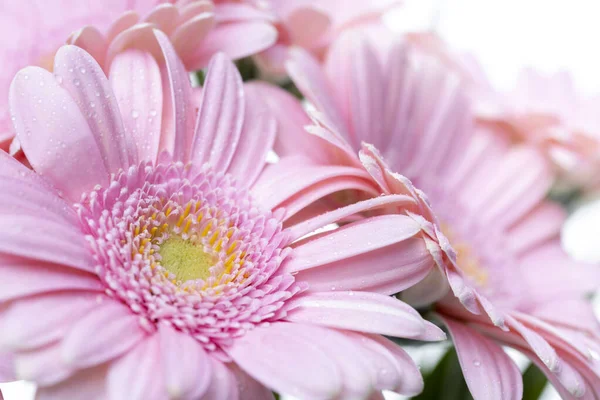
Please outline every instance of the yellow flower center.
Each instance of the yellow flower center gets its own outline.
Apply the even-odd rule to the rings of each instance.
[[[210,269],[215,263],[215,257],[207,253],[203,250],[202,246],[176,236],[172,236],[160,245],[159,253],[161,257],[160,264],[167,270],[175,275],[178,281],[183,282],[200,279],[205,280],[211,276]]]

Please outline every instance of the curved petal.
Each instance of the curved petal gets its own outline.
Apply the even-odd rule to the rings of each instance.
[[[219,53],[211,60],[202,93],[191,153],[191,159],[198,165],[208,163],[218,171],[226,171],[236,151],[244,123],[246,103],[244,96],[242,80],[234,64],[223,54]],[[245,134],[254,132],[249,131]]]
[[[31,351],[16,353],[14,360],[15,370],[17,379],[22,380],[34,381],[38,387],[42,387],[55,385],[66,379],[74,373],[72,369],[62,362],[60,356],[60,342],[55,342],[43,347],[37,348]]]
[[[0,382],[8,382],[12,381],[16,379],[14,371],[14,362],[13,355],[6,353],[0,353]]]
[[[212,357],[210,357],[212,375],[212,379],[206,393],[201,398],[201,400],[222,400],[220,399],[236,400],[240,399],[240,394],[238,388],[238,382],[235,375],[230,368],[226,367],[224,363]]]
[[[169,397],[166,390],[164,375],[161,369],[161,352],[158,334],[156,334],[141,341],[132,349],[110,366],[107,377],[108,400],[120,400],[124,399],[133,400],[163,400]]]
[[[394,298],[374,293],[348,291],[350,292],[320,292],[307,294],[293,299],[289,302],[291,309],[286,319],[293,322],[317,324],[335,328],[400,337],[415,338],[424,333],[425,327],[424,321],[416,311],[406,304]]]
[[[47,178],[72,201],[79,201],[82,193],[98,184],[103,185],[108,184],[109,172],[103,156],[103,152],[76,103],[50,72],[38,67],[29,67],[20,71],[15,77],[11,86],[9,98],[14,117],[15,130],[28,160],[36,171]],[[46,140],[49,136],[53,141]]]
[[[106,53],[107,53],[108,45],[104,36],[99,30],[91,26],[86,26],[74,32],[68,40],[68,44],[71,44],[83,49],[93,57],[97,61],[100,66],[104,65]]]
[[[190,400],[199,399],[207,390],[213,378],[210,359],[200,343],[188,334],[179,332],[164,324],[159,326],[158,334],[160,338],[161,354],[167,392],[170,398],[186,400]]]
[[[272,391],[251,377],[236,365],[230,363],[229,368],[235,377],[239,394],[239,400],[275,400],[275,397]]]
[[[500,400],[511,399],[518,400],[522,398],[523,390],[522,378],[519,369],[501,347],[470,328],[447,318],[443,318],[444,322],[448,328],[452,337],[467,384],[475,400],[481,400],[496,399]]]
[[[117,357],[125,352],[143,339],[146,333],[139,324],[139,317],[132,313],[128,307],[109,298],[104,298],[93,310],[73,324],[66,334],[62,342],[62,358],[68,365],[79,368],[94,366]]]
[[[67,90],[81,111],[100,149],[106,166],[109,173],[114,173],[120,170],[125,170],[131,165],[137,164],[137,152],[130,136],[124,134],[124,129],[118,105],[107,78],[97,62],[87,52],[76,46],[62,46],[55,55],[54,73],[58,80],[62,82],[62,87]]]
[[[137,157],[142,161],[155,161],[158,157],[161,129],[163,104],[161,75],[160,70],[155,58],[148,52],[132,49],[117,54],[111,63],[109,76],[111,85],[123,117],[125,133],[133,138],[137,151]]]
[[[215,20],[213,12],[203,12],[188,20],[176,28],[170,36],[173,46],[182,59],[182,62],[186,65],[190,65],[192,62],[187,60],[188,55],[193,56],[196,49],[202,46],[201,42],[215,26]]]
[[[71,376],[67,379],[51,386],[37,388],[36,393],[36,400],[62,400],[66,399],[73,400],[101,400],[106,398],[106,365],[87,369],[79,371]]]
[[[307,326],[298,324],[279,322],[265,327],[257,327],[248,332],[243,336],[235,340],[227,352],[243,370],[265,385],[281,393],[287,393],[298,398],[333,398],[342,390],[342,384],[339,369],[335,363],[314,340],[308,339],[297,332]]]

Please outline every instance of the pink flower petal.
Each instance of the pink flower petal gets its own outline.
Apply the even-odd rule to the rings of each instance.
[[[521,219],[508,231],[509,245],[515,253],[520,253],[531,249],[547,240],[558,237],[566,216],[566,212],[563,207],[557,204],[549,202],[543,202],[531,211],[528,215]]]
[[[289,304],[292,309],[286,319],[293,322],[310,323],[336,328],[398,337],[415,338],[424,333],[425,327],[423,320],[414,309],[397,299],[383,295],[367,292],[336,292],[311,293],[291,300]]]
[[[106,166],[109,172],[113,173],[137,163],[137,152],[130,136],[124,134],[120,111],[108,80],[95,59],[83,50],[75,46],[62,46],[56,54],[54,72],[58,80],[62,80],[62,87],[67,90],[85,117],[94,137],[100,148]]]
[[[0,382],[8,382],[12,381],[16,379],[14,372],[14,363],[13,356],[9,353],[0,353]]]
[[[61,87],[51,73],[43,69],[35,67],[28,67],[17,74],[11,86],[9,99],[15,118],[15,130],[28,160],[37,172],[47,177],[60,190],[73,201],[79,201],[81,193],[98,184],[107,185],[109,172],[102,155],[103,151],[89,127],[78,106],[65,89]],[[53,137],[52,143],[44,138]]]
[[[237,388],[239,395],[239,400],[274,400],[275,398],[272,391],[251,377],[236,365],[232,363],[228,365],[229,369],[233,374],[237,383]],[[205,400],[204,396],[202,400]]]
[[[199,47],[199,42],[201,42],[210,31],[214,28],[215,24],[214,14],[210,12],[206,12],[199,14],[177,27],[171,36],[171,41],[175,49],[180,56],[184,64],[188,66],[187,55],[193,55],[194,51]]]
[[[328,33],[331,25],[331,21],[328,15],[324,12],[315,7],[308,6],[297,8],[286,16],[285,26],[290,32],[291,42],[300,47],[307,48],[313,47],[317,43]]]
[[[108,400],[119,400],[123,399],[134,400],[163,400],[169,397],[166,390],[165,379],[164,374],[161,368],[161,352],[159,339],[159,335],[153,335],[141,341],[131,350],[110,366],[107,378]]]
[[[317,342],[297,332],[304,329],[310,329],[310,326],[298,324],[279,322],[266,327],[258,327],[253,329],[240,338],[236,339],[227,352],[240,367],[250,375],[267,386],[280,393],[286,393],[299,398],[333,398],[341,391],[342,385],[339,369],[334,361],[328,356]]]
[[[210,358],[205,351],[200,343],[188,334],[177,331],[170,327],[165,325],[160,325],[158,333],[160,340],[161,352],[164,371],[166,388],[170,398],[183,399],[187,399],[191,400],[201,398],[208,388],[213,378]]]
[[[116,55],[111,64],[109,78],[122,114],[125,132],[132,137],[135,142],[139,160],[156,161],[159,150],[163,106],[161,74],[155,58],[149,53],[131,49]]]
[[[39,387],[50,386],[57,384],[66,379],[73,374],[73,370],[61,361],[60,354],[60,342],[55,342],[46,346],[27,352],[22,352],[15,354],[15,367],[16,375],[19,380],[25,380],[34,381]]]
[[[230,368],[226,367],[224,363],[212,357],[210,357],[212,375],[212,379],[208,388],[207,391],[202,398],[202,400],[218,400],[225,399],[238,400],[242,399],[238,389],[238,382],[235,375]]]
[[[73,400],[101,400],[106,398],[106,366],[101,366],[79,371],[74,374],[67,379],[51,386],[37,388],[36,393],[36,400],[62,400],[66,399]],[[76,390],[72,389],[76,386]]]
[[[502,348],[480,334],[458,322],[444,318],[444,322],[449,329],[451,335],[458,354],[460,363],[468,386],[475,400],[481,400],[496,399],[500,400],[511,399],[521,399],[523,391],[521,374],[519,370]]]
[[[78,31],[74,32],[72,36],[69,38],[68,43],[83,49],[95,59],[100,66],[104,65],[106,53],[107,55],[108,46],[105,38],[99,30],[91,26],[86,26]]]
[[[191,154],[192,160],[199,165],[207,162],[218,171],[226,171],[236,151],[244,123],[244,115],[250,115],[244,110],[247,106],[243,93],[243,85],[239,73],[232,62],[224,54],[218,54],[211,60],[202,93],[195,134]]]
[[[372,218],[345,226],[317,239],[309,241],[295,248],[293,254],[285,263],[285,270],[293,273],[340,260],[343,260],[389,246],[415,236],[420,230],[420,226],[410,217],[402,215],[386,215]]]
[[[143,339],[146,333],[140,326],[139,317],[133,314],[131,310],[126,306],[109,298],[103,297],[101,302],[97,305],[95,309],[73,324],[62,341],[62,358],[68,365],[79,368],[94,366],[117,357],[125,352]]]

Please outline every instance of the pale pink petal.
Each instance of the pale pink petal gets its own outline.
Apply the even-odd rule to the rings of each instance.
[[[104,65],[105,57],[107,52],[108,46],[105,38],[99,30],[91,26],[86,26],[81,29],[73,33],[71,37],[69,38],[68,43],[84,49],[88,53],[96,60],[99,65]]]
[[[581,299],[561,299],[538,305],[529,313],[544,320],[556,326],[560,326],[573,329],[583,329],[589,334],[600,338],[600,322],[598,321],[592,305],[587,300]]]
[[[331,25],[331,21],[328,15],[324,12],[315,7],[308,6],[298,8],[294,10],[286,16],[284,23],[290,34],[292,43],[300,47],[307,48],[313,47],[317,43],[327,34]]]
[[[57,52],[55,58],[54,73],[64,89],[68,91],[86,119],[88,125],[101,151],[106,166],[109,172],[113,173],[137,163],[137,152],[129,135],[125,135],[118,105],[107,78],[97,62],[85,51],[75,46],[63,46]]]
[[[295,248],[293,254],[287,260],[285,264],[285,270],[293,273],[340,260],[345,260],[358,255],[386,247],[410,238],[414,236],[420,231],[420,227],[412,218],[402,215],[385,215],[371,218],[349,225],[345,226],[317,239],[309,241]]]
[[[341,391],[342,387],[340,372],[335,362],[324,351],[317,341],[309,339],[304,335],[297,333],[302,329],[307,329],[305,325],[280,322],[266,327],[257,327],[248,332],[243,336],[235,340],[227,352],[242,369],[259,381],[277,392],[284,393],[301,398],[333,398]]]
[[[234,378],[237,382],[237,386],[240,400],[274,400],[274,395],[271,390],[251,377],[236,365],[232,363],[227,366],[236,378]]]
[[[44,69],[33,67],[28,67],[17,74],[11,86],[10,97],[11,108],[15,118],[15,128],[20,142],[29,161],[36,171],[51,180],[54,185],[73,201],[79,201],[81,194],[98,184],[106,185],[108,181],[109,171],[103,157],[103,152],[77,105],[65,89],[61,87],[53,75]],[[85,80],[79,84],[86,84]],[[48,137],[54,139],[49,142]]]
[[[158,30],[154,30],[154,34],[160,46],[165,62],[165,71],[161,74],[163,78],[163,116],[160,149],[169,151],[176,160],[185,161],[189,160],[194,132],[194,124],[196,113],[191,100],[192,92],[189,76],[166,35]]]
[[[66,399],[73,400],[102,400],[106,398],[106,365],[82,370],[75,373],[67,379],[52,386],[41,387],[36,390],[36,400],[62,400]],[[76,386],[76,390],[72,389]]]
[[[131,350],[111,365],[109,369],[106,381],[109,400],[119,400],[123,399],[134,400],[163,400],[169,397],[166,390],[165,378],[161,366],[161,352],[159,338],[156,334],[141,341]]]
[[[511,316],[507,317],[507,322],[510,328],[517,332],[527,343],[532,350],[547,367],[552,371],[556,372],[559,368],[559,359],[554,348],[539,334],[535,331],[527,327]]]
[[[458,322],[444,318],[444,322],[448,328],[457,351],[464,376],[471,393],[476,400],[499,399],[497,400],[513,399],[517,400],[521,399],[523,392],[522,378],[519,369],[501,347],[475,331]]]
[[[437,301],[442,299],[449,291],[449,286],[445,274],[438,268],[432,268],[424,278],[418,285],[413,286],[402,292],[399,298],[416,308],[423,307],[430,305]]]
[[[202,43],[193,54],[188,57],[187,66],[190,70],[202,69],[207,65],[212,56],[218,52],[224,52],[230,59],[238,59],[255,54],[267,48],[275,43],[277,36],[277,31],[270,23],[259,21],[243,21],[245,22],[225,23],[219,24],[212,30],[208,33]]]
[[[166,34],[169,36],[176,27],[178,22],[179,12],[177,6],[169,3],[162,3],[152,10],[144,19],[144,21],[153,24]]]
[[[107,52],[106,59],[104,66],[105,68],[109,67],[116,56],[121,52],[131,49],[135,49],[151,53],[158,61],[163,59],[162,51],[156,37],[154,26],[147,23],[140,23],[122,32],[113,40],[109,44]]]
[[[433,261],[424,240],[418,237],[414,237],[386,247],[346,259],[324,265],[320,267],[303,270],[296,275],[297,279],[308,282],[310,291],[329,291],[333,286],[337,290],[357,290],[370,291],[390,295],[394,294],[414,285],[425,277],[433,266]]]
[[[241,2],[221,2],[220,4],[216,4],[215,9],[215,13],[217,18],[220,23],[227,22],[257,20],[272,21],[276,18],[272,14],[269,9],[263,9],[252,4],[245,4]]]
[[[127,29],[135,25],[139,20],[139,16],[136,12],[132,11],[127,11],[120,16],[111,26],[108,31],[106,35],[108,42],[112,42],[118,34]]]
[[[0,353],[0,382],[8,382],[12,381],[16,379],[14,372],[14,363],[13,356],[9,353]]]
[[[421,317],[413,308],[397,299],[383,295],[367,292],[341,291],[312,293],[292,299],[289,303],[291,310],[286,319],[293,322],[318,324],[335,328],[400,337],[417,338],[424,332],[425,326]]]
[[[277,124],[255,92],[246,90],[246,102],[243,126],[236,149],[228,169],[228,172],[238,179],[238,182],[245,187],[252,187],[266,163],[267,154],[272,150],[274,141],[277,133],[278,133]]]
[[[244,123],[244,117],[252,117],[249,111],[245,113],[246,103],[243,91],[243,84],[240,76],[235,66],[225,55],[220,53],[211,60],[202,93],[194,139],[192,145],[191,155],[192,161],[200,165],[207,162],[218,171],[226,171],[236,151]],[[244,134],[255,133],[251,129]]]
[[[101,302],[90,312],[74,323],[65,336],[62,342],[62,360],[72,367],[83,368],[97,365],[121,355],[144,338],[146,332],[141,328],[139,318],[126,306],[109,298],[102,298]]]
[[[156,161],[158,154],[161,134],[162,114],[163,104],[161,74],[156,60],[150,53],[132,49],[117,54],[111,64],[109,78],[118,104],[122,114],[125,133],[134,139],[138,159],[145,161]]]
[[[63,337],[69,329],[73,322],[97,306],[98,294],[73,291],[65,291],[25,298],[10,304],[2,314],[2,335],[0,339],[5,347],[16,350],[28,349],[45,345]],[[29,318],[23,323],[24,316],[35,316],[35,318]]]
[[[238,387],[238,383],[236,377],[230,368],[226,367],[225,364],[211,356],[210,358],[212,377],[211,381],[206,393],[201,398],[201,400],[216,400],[227,399],[236,400],[241,399]]]
[[[60,342],[55,342],[28,352],[20,352],[16,354],[14,359],[15,371],[17,379],[22,380],[34,381],[40,387],[56,385],[63,381],[74,373],[72,369],[62,362],[60,356]]]
[[[555,238],[559,236],[563,224],[566,217],[566,211],[560,205],[550,202],[542,202],[527,215],[514,224],[508,232],[509,244],[515,253],[521,253],[542,243],[547,240]]]
[[[64,290],[78,290],[94,292],[102,292],[106,289],[95,274],[67,267],[21,257],[0,255],[2,276],[0,280],[0,302],[41,293]],[[90,272],[93,272],[90,263]]]
[[[188,20],[176,28],[170,36],[171,41],[175,49],[180,56],[184,65],[190,65],[192,61],[188,61],[188,56],[193,57],[195,51],[199,47],[199,42],[203,40],[207,35],[215,26],[215,21],[214,14],[210,12],[203,12]]]
[[[187,399],[192,400],[200,398],[207,390],[213,378],[210,358],[205,351],[200,343],[188,334],[178,331],[164,324],[159,326],[158,334],[160,338],[160,342],[162,359],[162,365],[164,369],[165,383],[167,392],[170,398],[179,399]]]

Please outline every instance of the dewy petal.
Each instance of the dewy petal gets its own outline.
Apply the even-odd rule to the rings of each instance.
[[[159,327],[158,334],[160,338],[162,365],[164,369],[165,382],[168,395],[173,399],[191,400],[202,398],[202,396],[207,390],[213,378],[210,359],[200,343],[189,335],[173,329],[173,328],[163,324]]]
[[[50,72],[37,67],[29,67],[20,71],[15,77],[11,86],[9,98],[14,118],[15,130],[28,160],[37,172],[47,177],[60,190],[73,201],[78,201],[82,193],[97,184],[107,185],[109,176],[109,169],[103,157],[103,150],[95,137],[76,103]],[[86,85],[85,81],[79,85]],[[51,142],[45,138],[52,138]]]
[[[208,162],[219,171],[226,171],[236,151],[244,122],[244,113],[247,106],[244,96],[242,80],[234,64],[223,54],[217,54],[210,62],[205,84],[203,88],[191,154],[192,161],[199,165]]]
[[[139,318],[132,313],[126,306],[106,297],[101,297],[98,305],[89,313],[74,323],[65,336],[62,342],[62,358],[66,364],[79,368],[91,367],[112,359],[124,353],[144,338],[146,332],[141,328]]]
[[[413,308],[394,298],[374,293],[348,291],[311,293],[291,300],[290,305],[291,310],[287,318],[290,322],[311,323],[342,329],[400,337],[415,338],[424,333],[425,326],[421,317]]]
[[[115,96],[104,73],[94,58],[83,50],[75,46],[63,46],[57,52],[55,58],[54,73],[58,80],[62,82],[62,87],[66,89],[79,107],[102,152],[108,171],[113,173],[137,163],[137,153],[131,136],[124,134],[123,124]]]
[[[123,122],[126,135],[130,135],[135,142],[138,154],[137,156],[140,160],[155,161],[158,155],[161,133],[163,102],[161,75],[160,70],[155,58],[148,52],[133,49],[117,54],[111,64],[109,78],[123,117]]]
[[[161,368],[162,364],[159,335],[155,334],[139,342],[135,347],[112,364],[109,369],[107,379],[108,400],[120,400],[124,399],[133,400],[163,400],[169,397],[166,390],[164,373]]]
[[[460,323],[444,317],[444,322],[449,330],[456,348],[463,373],[469,389],[475,400],[500,400],[511,399],[518,400],[522,398],[523,392],[523,385],[521,375],[518,368],[502,348],[489,339]]]
[[[309,329],[310,326],[282,322],[278,322],[266,327],[257,327],[236,340],[227,352],[242,369],[259,381],[278,392],[285,393],[301,398],[331,398],[340,393],[342,384],[339,369],[334,361],[324,351],[317,341],[309,339],[297,332],[302,329]]]

